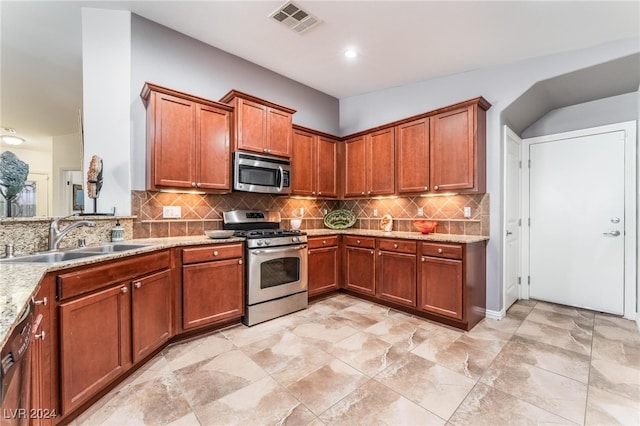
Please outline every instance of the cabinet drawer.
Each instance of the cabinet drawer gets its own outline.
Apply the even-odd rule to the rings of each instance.
[[[232,244],[228,245],[210,245],[202,247],[185,249],[182,250],[182,258],[183,264],[187,264],[235,258],[242,258],[244,249],[242,244]]]
[[[68,273],[62,274],[58,276],[58,297],[60,300],[76,296],[102,288],[112,284],[136,277],[142,276],[152,272],[170,267],[170,258],[169,253],[167,250],[151,254],[138,256],[116,260],[103,265],[82,267],[83,269]]]
[[[338,236],[325,236],[319,237],[308,238],[308,248],[311,249],[326,247],[332,246],[336,246],[338,243]]]
[[[381,250],[404,253],[416,254],[417,244],[415,241],[397,240],[390,240],[380,239],[378,248]]]
[[[354,246],[368,248],[375,248],[375,239],[373,238],[365,237],[345,236],[345,245],[350,246]]]
[[[462,246],[458,245],[451,244],[433,243],[423,243],[422,248],[422,254],[425,256],[429,256],[446,258],[453,259],[462,259]]]

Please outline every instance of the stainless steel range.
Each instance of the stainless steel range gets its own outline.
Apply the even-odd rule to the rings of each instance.
[[[250,326],[306,308],[308,304],[307,255],[307,235],[300,231],[280,229],[280,213],[271,211],[235,210],[224,213],[224,229],[235,230],[235,235],[246,238],[246,267],[245,271],[246,303],[243,323]]]

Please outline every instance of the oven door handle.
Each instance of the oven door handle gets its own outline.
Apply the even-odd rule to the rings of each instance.
[[[250,254],[266,254],[283,253],[288,251],[297,250],[302,250],[307,248],[307,247],[306,243],[305,245],[296,246],[292,247],[287,247],[279,249],[264,249],[252,250],[251,249]]]
[[[278,166],[279,178],[280,182],[278,187],[277,190],[278,192],[282,192],[284,185],[284,172],[282,167],[280,166]]]

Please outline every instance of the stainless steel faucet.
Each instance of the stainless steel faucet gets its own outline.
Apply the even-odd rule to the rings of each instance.
[[[58,248],[61,240],[68,232],[76,228],[84,226],[91,227],[95,227],[95,222],[89,221],[84,220],[72,223],[61,230],[58,227],[60,221],[69,217],[74,216],[72,215],[67,216],[56,219],[51,222],[49,230],[49,250],[54,250]]]

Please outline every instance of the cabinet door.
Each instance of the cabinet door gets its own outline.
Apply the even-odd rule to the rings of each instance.
[[[311,296],[332,290],[338,289],[338,246],[308,250],[308,290],[309,296]]]
[[[197,187],[205,189],[230,190],[230,158],[229,137],[230,133],[229,122],[229,112],[204,105],[197,105],[196,111],[197,125],[196,145],[197,159]]]
[[[66,414],[87,400],[114,379],[122,374],[131,364],[130,327],[130,293],[127,284],[121,284],[59,305],[60,325],[60,340],[61,394],[62,414]]]
[[[183,329],[189,329],[232,318],[241,317],[244,312],[244,287],[243,274],[244,270],[241,258],[222,261],[201,263],[183,266]]]
[[[413,254],[398,253],[386,251],[379,251],[377,261],[376,290],[378,297],[394,302],[413,307],[416,307],[416,267],[417,257]]]
[[[292,128],[292,115],[286,112],[271,108],[267,108],[267,135],[266,146],[268,154],[290,158],[291,154]]]
[[[132,339],[133,363],[138,362],[168,340],[171,335],[171,296],[172,292],[169,269],[133,281],[132,286]]]
[[[372,295],[375,295],[374,249],[367,249],[356,247],[346,246],[346,268],[345,287],[348,289]]]
[[[367,171],[369,184],[367,195],[393,195],[395,192],[395,135],[394,128],[379,131],[368,135]]]
[[[476,162],[475,153],[475,145],[473,119],[473,106],[466,108],[436,115],[431,118],[431,138],[430,142],[431,156],[431,179],[432,190],[437,191],[474,189],[474,178]]]
[[[236,130],[237,149],[262,153],[266,153],[267,127],[267,107],[261,104],[242,99],[238,99],[235,112],[237,115],[236,120],[237,126]]]
[[[314,154],[315,138],[313,134],[295,129],[293,133],[292,160],[292,193],[296,195],[311,196],[315,195],[316,185],[314,181],[315,169],[315,158]]]
[[[425,192],[429,190],[429,119],[425,118],[397,126],[396,131],[397,173],[397,185],[399,193],[412,193]]]
[[[419,298],[419,308],[426,311],[461,320],[463,316],[462,271],[462,261],[425,256],[421,257],[421,272]]]
[[[361,197],[366,195],[367,188],[366,183],[366,147],[365,138],[362,136],[345,141],[345,197]]]
[[[317,185],[317,195],[324,197],[337,197],[337,147],[336,140],[318,136],[317,141],[316,160],[317,158],[317,175],[316,179]]]
[[[154,96],[156,100],[155,109],[155,136],[153,140],[154,162],[154,184],[158,186],[185,187],[189,188],[196,182],[195,169],[195,103],[172,96],[158,93]]]

